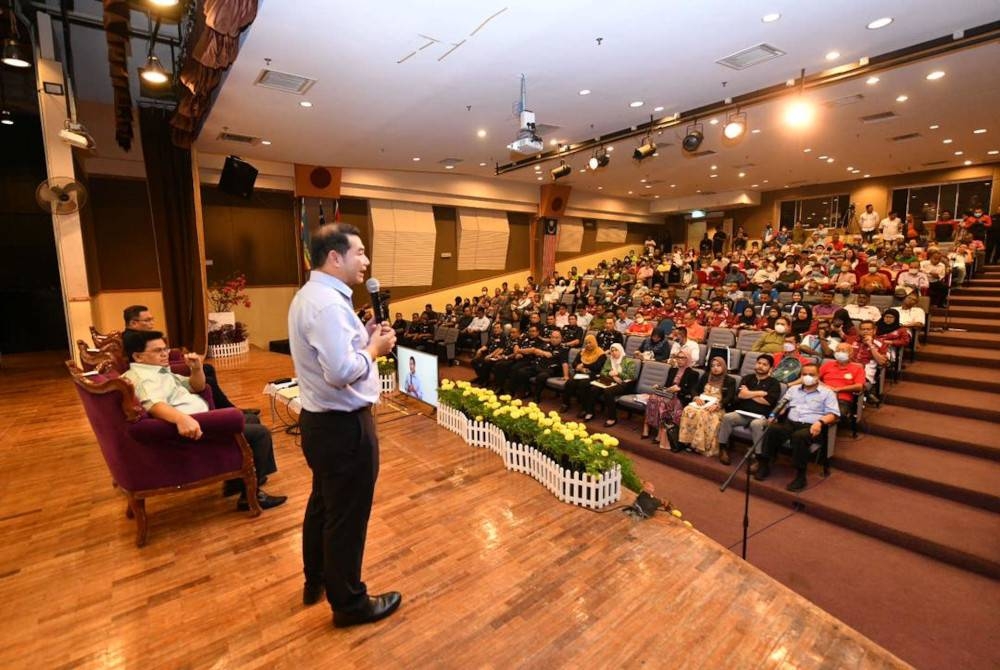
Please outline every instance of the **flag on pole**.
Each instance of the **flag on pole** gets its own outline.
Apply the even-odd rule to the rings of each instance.
[[[303,262],[304,269],[308,272],[311,268],[309,253],[310,238],[307,220],[306,200],[304,196],[301,198],[300,219],[300,237],[302,246]]]
[[[319,201],[319,210],[318,223],[321,227],[326,224],[326,220],[324,210],[323,208],[322,197]]]
[[[340,218],[339,197],[335,202],[334,222],[340,223]]]

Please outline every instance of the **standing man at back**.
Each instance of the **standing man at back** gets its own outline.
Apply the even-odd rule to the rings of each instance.
[[[325,589],[337,628],[373,622],[393,614],[402,600],[398,591],[370,597],[361,575],[367,528],[379,466],[378,443],[372,409],[378,399],[380,387],[375,359],[392,351],[396,336],[388,323],[361,322],[354,312],[351,287],[362,283],[370,263],[357,228],[346,224],[321,225],[310,242],[310,257],[313,268],[308,282],[297,293],[288,312],[290,347],[300,388],[302,449],[312,473],[312,488],[303,523],[304,604],[318,603]]]

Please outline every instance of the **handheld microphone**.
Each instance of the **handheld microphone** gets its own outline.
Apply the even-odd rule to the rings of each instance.
[[[366,288],[370,295],[371,303],[376,323],[381,323],[389,321],[389,309],[387,295],[381,292],[379,281],[373,277],[366,280]]]
[[[790,403],[790,400],[787,395],[781,398],[771,414],[776,417],[780,416],[787,408]]]

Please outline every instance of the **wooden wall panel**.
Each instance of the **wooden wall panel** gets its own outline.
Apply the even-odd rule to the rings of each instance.
[[[160,283],[147,189],[146,180],[94,176],[89,178],[89,219],[92,227],[100,291],[160,288]]]

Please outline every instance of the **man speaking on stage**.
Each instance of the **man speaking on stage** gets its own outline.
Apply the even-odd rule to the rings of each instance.
[[[344,224],[321,225],[310,241],[309,251],[313,269],[308,282],[297,293],[288,311],[290,346],[300,390],[302,450],[312,473],[312,488],[303,523],[304,604],[309,605],[319,602],[325,589],[337,628],[375,622],[392,614],[400,606],[401,594],[395,591],[371,597],[361,576],[367,528],[379,466],[378,443],[372,409],[381,391],[375,358],[390,353],[395,344],[395,333],[387,323],[362,323],[354,312],[351,286],[362,283],[370,263],[357,228]]]

